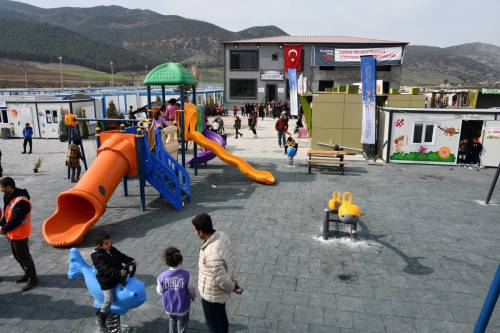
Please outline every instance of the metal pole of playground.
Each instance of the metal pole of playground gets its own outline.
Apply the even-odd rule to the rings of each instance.
[[[491,197],[496,186],[500,173],[500,162],[499,164],[492,182],[488,193],[485,202],[485,204],[489,204],[490,202]]]
[[[166,105],[165,98],[166,98],[165,95],[165,85],[161,85],[162,101],[161,105],[164,106]]]
[[[180,98],[180,119],[181,139],[181,150],[182,162],[182,166],[185,167],[185,142],[184,144],[185,139],[185,135],[184,112],[184,88],[181,84],[181,86],[179,86]]]
[[[152,105],[151,98],[151,87],[149,84],[147,87],[147,97],[148,109],[150,109]]]
[[[475,326],[473,333],[484,333],[487,327],[492,314],[498,299],[500,292],[500,265],[498,265],[497,270],[492,283],[489,291],[487,295],[484,303]]]
[[[194,155],[193,162],[195,176],[198,175],[197,160],[197,145],[195,141],[194,143],[193,150]],[[196,104],[196,87],[194,84],[192,87],[192,101],[195,106]]]

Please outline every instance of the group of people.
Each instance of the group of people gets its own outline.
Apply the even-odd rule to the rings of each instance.
[[[176,99],[173,98],[168,101],[168,105],[162,105],[159,110],[160,111],[153,114],[153,124],[152,128],[156,128],[159,124],[163,128],[169,126],[177,124],[176,120],[177,116],[177,111],[179,110],[179,106]]]
[[[199,214],[192,221],[195,233],[203,242],[199,252],[198,271],[198,290],[207,325],[211,333],[228,333],[229,323],[226,311],[226,304],[232,293],[239,294],[243,292],[238,280],[236,265],[229,237],[221,231],[216,231],[213,226],[211,217],[207,214]],[[183,256],[178,248],[168,246],[163,255],[167,269],[158,276],[156,290],[161,299],[164,310],[169,319],[169,331],[173,333],[182,333],[187,332],[191,305],[195,300],[197,295],[190,272],[182,268]],[[111,237],[106,233],[96,239],[96,249],[91,255],[92,261],[97,271],[96,276],[104,295],[104,301],[101,307],[97,312],[99,327],[105,331],[107,318],[113,301],[114,289],[126,275],[125,266],[132,265],[137,266],[137,261],[121,252],[112,245]]]
[[[211,217],[207,214],[200,214],[192,219],[195,234],[203,241],[199,251],[198,272],[198,290],[209,331],[213,333],[227,333],[229,325],[226,310],[226,304],[232,293],[241,294],[243,291],[238,280],[237,269],[229,237],[222,232],[214,229]],[[22,289],[23,293],[37,286],[38,280],[35,265],[29,250],[28,241],[32,234],[31,212],[32,208],[29,193],[24,189],[17,188],[14,179],[8,177],[0,178],[0,189],[4,195],[4,213],[0,210],[0,234],[4,235],[9,241],[13,256],[20,265],[24,273],[15,283],[26,283]],[[177,248],[169,247],[163,252],[167,269],[158,276],[156,289],[161,299],[165,313],[169,316],[170,332],[182,333],[187,331],[191,303],[195,301],[197,293],[195,289],[189,272],[182,268],[183,256]],[[104,300],[97,314],[99,327],[106,332],[106,323],[114,297],[114,289],[126,275],[125,267],[129,265],[137,266],[137,261],[121,252],[113,246],[111,237],[104,233],[97,238],[95,251],[90,255],[97,272],[96,276],[104,295]]]

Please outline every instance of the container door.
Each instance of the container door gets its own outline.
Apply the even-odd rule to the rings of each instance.
[[[486,167],[498,167],[500,160],[500,123],[499,119],[494,121],[486,121],[483,130],[483,149],[481,157],[482,164]]]

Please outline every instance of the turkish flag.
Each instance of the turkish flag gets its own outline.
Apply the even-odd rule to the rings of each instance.
[[[285,70],[286,71],[290,68],[294,68],[298,71],[302,71],[302,64],[301,60],[302,54],[302,48],[303,48],[301,44],[285,44],[284,47]]]

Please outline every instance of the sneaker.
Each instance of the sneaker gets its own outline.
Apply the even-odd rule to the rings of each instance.
[[[25,292],[30,290],[34,288],[38,283],[38,279],[33,279],[35,280],[28,280],[27,284],[22,288],[22,292]]]
[[[29,276],[25,275],[24,276],[17,280],[16,281],[17,284],[22,283],[28,282],[28,277]]]
[[[26,154],[26,152],[22,152],[21,154]]]
[[[28,151],[28,154],[32,154],[31,150],[29,153]]]

